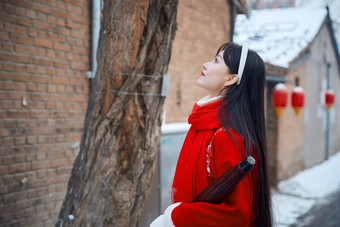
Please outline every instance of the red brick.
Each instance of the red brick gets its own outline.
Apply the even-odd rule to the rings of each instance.
[[[82,26],[78,23],[73,22],[75,21],[70,20],[66,20],[66,25],[64,25],[68,28],[75,29],[80,29],[81,27]]]
[[[14,160],[16,163],[26,162],[25,161],[26,159],[24,154],[20,154],[22,155],[15,155]]]
[[[31,10],[26,10],[26,15],[28,18],[35,19],[37,14],[36,13],[35,11]]]
[[[51,77],[47,76],[39,76],[35,75],[33,76],[32,77],[32,82],[43,83],[50,83],[51,81]]]
[[[47,69],[47,74],[50,75],[54,75],[55,73],[55,69],[52,67],[48,68]]]
[[[2,60],[6,61],[11,60],[12,56],[11,54],[5,53],[1,53],[0,56],[0,60]]]
[[[39,30],[38,33],[38,37],[42,39],[48,39],[47,31]]]
[[[52,41],[44,39],[35,38],[33,44],[36,46],[41,47],[52,48]]]
[[[3,43],[2,48],[3,46],[3,50],[9,51],[13,51],[14,49],[14,45],[9,43]]]
[[[59,18],[68,19],[70,14],[67,13],[59,10],[54,10],[52,11],[52,15],[53,15]]]
[[[13,108],[13,104],[12,101],[3,101],[1,106],[3,110],[4,109],[12,109]]]
[[[47,22],[51,24],[56,24],[56,17],[52,16],[47,16]]]
[[[61,18],[57,18],[57,25],[63,27],[65,26],[65,20]]]
[[[20,164],[16,164],[10,165],[8,169],[9,173],[15,173],[22,172],[26,171],[31,170],[31,163],[18,163]]]
[[[65,53],[63,52],[58,51],[56,54],[56,57],[61,60],[64,60],[65,58]]]
[[[71,86],[67,86],[66,89],[66,93],[71,94],[74,92],[73,87]]]
[[[7,90],[14,90],[15,86],[15,84],[11,81],[8,81],[4,82],[4,89]]]
[[[28,36],[32,37],[36,37],[37,35],[37,30],[30,28],[30,30],[29,28],[27,32]]]
[[[22,25],[28,27],[30,27],[32,25],[31,20],[24,17],[16,17],[15,22],[17,25]]]
[[[25,97],[26,93],[22,92],[9,92],[8,95],[8,99],[13,100],[21,100],[24,95]]]
[[[21,99],[17,100],[13,100],[13,103],[14,109],[18,110],[27,109],[31,109],[32,105],[29,101],[27,106],[23,106],[22,104],[22,100],[24,96],[22,96]]]
[[[40,30],[44,30],[49,31],[50,29],[50,25],[44,22],[35,20],[33,22],[33,27],[37,29],[38,31]]]
[[[14,81],[30,82],[31,80],[31,76],[26,74],[19,74],[11,73],[10,75],[10,79]]]
[[[50,160],[44,160],[40,161],[33,161],[32,164],[32,170],[37,169],[43,169],[50,168],[50,162],[51,164]]]
[[[46,92],[47,90],[47,85],[43,84],[37,84],[36,89],[36,91],[41,92]]]
[[[34,10],[41,12],[48,15],[51,14],[51,10],[48,6],[39,4],[34,4],[33,7]]]
[[[39,74],[46,74],[46,67],[44,66],[37,66],[36,69],[36,73]]]
[[[60,1],[56,3],[56,7],[61,10],[63,10],[61,11],[65,10],[65,3],[64,2],[60,2]]]
[[[33,118],[48,118],[49,116],[49,112],[45,111],[47,112],[43,112],[39,111],[39,112],[34,111],[33,113],[33,110],[30,114],[30,117]]]
[[[33,59],[33,63],[35,64],[47,66],[52,66],[52,61],[44,58],[40,58],[36,57],[34,58]]]
[[[37,178],[41,178],[46,177],[47,173],[46,174],[46,170],[42,170],[40,171],[36,171]]]
[[[71,62],[71,68],[73,69],[84,70],[84,71],[88,69],[89,69],[89,65],[82,63]]]
[[[16,15],[21,16],[25,16],[26,13],[24,9],[20,8],[16,8],[15,13]]]
[[[25,66],[24,65],[20,65],[16,64],[14,68],[14,71],[19,72],[20,72],[24,73],[25,71]]]
[[[12,59],[14,62],[23,63],[31,63],[32,61],[32,57],[28,56],[18,55],[14,55]]]
[[[15,32],[15,26],[12,24],[6,23],[5,26],[5,31],[13,33]]]
[[[44,104],[44,102],[34,102],[34,109],[37,110],[41,110],[45,109]]]
[[[1,165],[0,168],[0,175],[2,176],[8,174],[8,166]],[[5,186],[4,184],[3,186]],[[4,191],[3,193],[5,193]],[[0,212],[1,214],[1,210]]]
[[[26,91],[36,91],[36,85],[34,84],[26,84]]]
[[[54,43],[53,48],[57,50],[68,52],[71,51],[70,45],[66,44],[56,43]]]
[[[47,110],[51,110],[55,109],[55,104],[53,103],[46,103],[46,108]]]
[[[53,65],[54,67],[59,68],[63,68],[67,69],[70,68],[69,62],[55,61],[54,60]]]
[[[27,30],[25,27],[17,26],[16,32],[19,34],[24,35],[26,34]]]
[[[53,50],[47,50],[47,57],[51,58],[55,58],[55,51]]]
[[[5,12],[9,14],[15,14],[15,7],[11,5],[7,4],[3,4],[2,6],[4,11]]]
[[[7,32],[2,31],[1,33],[0,31],[0,40],[8,40],[9,38],[9,36]]]
[[[65,73],[65,69],[55,69],[56,71],[55,76],[62,77],[64,77]]]
[[[15,85],[15,89],[19,91],[25,91],[26,89],[26,83],[16,83]]]
[[[81,15],[73,15],[73,14],[69,17],[76,22],[80,23],[81,24],[88,24],[88,22],[87,18]]]
[[[58,90],[55,90],[59,93],[61,93],[65,92],[65,86],[61,85],[57,85],[56,89]]]
[[[53,83],[56,84],[61,85],[65,85],[69,84],[69,80],[68,78],[58,77],[53,77],[52,80]]]
[[[15,50],[17,53],[21,53],[24,54],[25,52],[25,46],[19,45],[15,45]],[[30,60],[26,58],[24,59],[25,63],[30,62]]]
[[[56,35],[53,33],[49,33],[48,35],[48,39],[54,42],[58,41],[57,40],[57,35]]]
[[[2,161],[2,165],[9,165],[13,163],[14,161],[14,159],[12,155],[8,156],[5,156],[1,157]]]
[[[8,118],[28,118],[29,114],[28,112],[24,111],[18,112],[20,111],[15,112],[11,111],[9,111],[7,115]]]
[[[15,145],[22,145],[26,143],[26,138],[24,137],[17,137],[13,140],[15,141]]]

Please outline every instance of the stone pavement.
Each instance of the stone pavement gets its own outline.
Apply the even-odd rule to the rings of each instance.
[[[317,201],[309,211],[298,218],[294,224],[290,225],[290,227],[340,227],[340,191],[337,192],[318,201]]]

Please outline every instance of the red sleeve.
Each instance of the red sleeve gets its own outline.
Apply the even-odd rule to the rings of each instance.
[[[232,193],[220,204],[213,204],[200,202],[194,203],[183,203],[177,207],[172,212],[172,218],[173,222],[176,227],[205,226],[253,226],[252,224],[254,220],[254,212],[252,212],[253,194],[252,182],[249,174],[240,183]],[[212,141],[214,152],[214,158],[216,169],[215,168],[216,179],[222,175],[227,171],[239,163],[243,158],[242,153],[245,149],[241,138],[236,134],[234,135],[239,143],[240,151],[233,138],[224,131],[216,133]]]

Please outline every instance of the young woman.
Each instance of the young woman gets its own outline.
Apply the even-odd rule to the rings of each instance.
[[[263,227],[272,226],[269,185],[267,180],[266,161],[266,144],[264,110],[264,99],[265,67],[262,59],[253,51],[249,50],[246,45],[241,46],[231,43],[225,43],[218,50],[214,60],[203,65],[203,70],[197,84],[208,91],[210,95],[202,99],[195,104],[188,121],[191,126],[182,148],[177,165],[173,183],[173,204],[166,209],[165,213],[156,219],[150,226],[174,226],[178,227],[203,226],[252,226]],[[214,204],[201,202],[191,203],[194,198],[210,184],[223,174],[251,154],[257,160],[253,170],[238,185],[234,191],[218,204]]]

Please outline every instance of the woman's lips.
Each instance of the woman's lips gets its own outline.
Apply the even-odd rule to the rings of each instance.
[[[202,71],[200,76],[205,76],[205,75]]]

